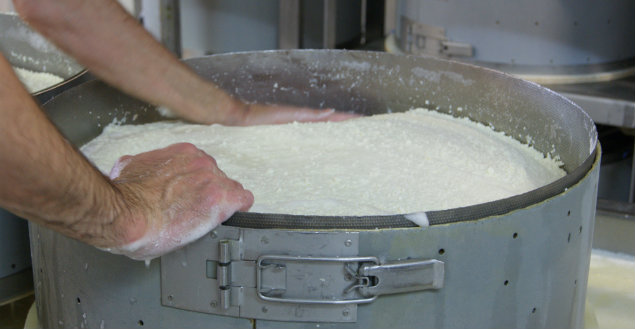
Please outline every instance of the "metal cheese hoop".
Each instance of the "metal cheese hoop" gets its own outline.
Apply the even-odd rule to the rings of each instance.
[[[403,111],[420,106],[487,124],[562,162],[566,177],[526,194],[471,207],[389,216],[346,217],[237,213],[222,226],[187,246],[166,255],[148,267],[122,256],[109,254],[36,225],[31,225],[31,243],[39,318],[45,326],[128,327],[141,323],[147,327],[205,327],[213,323],[220,328],[248,328],[259,327],[296,328],[330,322],[332,327],[358,328],[553,327],[581,327],[594,221],[600,151],[594,123],[577,105],[541,86],[490,70],[440,59],[365,52],[296,50],[225,54],[185,61],[198,73],[243,100],[348,110],[367,115]],[[71,89],[45,104],[45,111],[70,141],[79,146],[96,137],[110,123],[133,124],[166,120],[152,106],[123,94],[96,80]],[[407,218],[427,218],[431,227],[416,227]]]

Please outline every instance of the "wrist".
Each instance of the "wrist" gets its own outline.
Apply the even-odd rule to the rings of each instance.
[[[142,204],[134,187],[129,184],[110,182],[114,192],[110,208],[105,218],[108,218],[108,224],[104,228],[104,236],[110,241],[106,247],[116,247],[129,244],[141,239],[148,229],[147,224],[147,219],[141,210]]]
[[[188,86],[180,85],[174,96],[172,104],[164,104],[169,108],[174,111],[182,118],[192,122],[203,124],[242,125],[247,115],[248,109],[248,105],[227,93],[212,83],[204,80],[197,76],[194,82]]]
[[[107,180],[102,189],[94,189],[94,196],[90,198],[91,202],[86,211],[82,212],[81,216],[70,228],[73,232],[74,236],[81,241],[104,249],[114,248],[131,243],[139,239],[144,234],[146,227],[145,218],[135,214],[133,205],[137,203],[134,191],[128,186],[121,184],[116,184]]]
[[[230,126],[235,126],[242,125],[246,121],[249,106],[243,102],[211,84],[208,84],[209,90],[205,93],[206,97],[197,98],[204,101],[197,102],[198,110],[202,115],[203,119],[198,122],[208,124],[220,124]]]

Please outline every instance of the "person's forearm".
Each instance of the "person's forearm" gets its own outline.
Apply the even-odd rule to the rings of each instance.
[[[114,253],[141,260],[151,259],[176,249],[201,237],[237,211],[247,211],[253,202],[253,195],[239,183],[226,176],[217,166],[213,158],[193,145],[182,143],[156,150],[120,158],[107,178],[93,166],[59,133],[18,80],[8,62],[0,55],[0,151],[0,207],[78,240]]]
[[[118,202],[117,192],[106,178],[95,169],[63,138],[38,107],[32,98],[21,85],[8,62],[0,55],[0,135],[0,206],[21,216],[39,223],[82,241],[105,247],[124,243],[130,238],[120,235],[121,231],[113,226],[118,211],[122,210]]]
[[[14,0],[15,6],[20,15],[33,27],[105,81],[132,95],[156,105],[163,105],[175,111],[179,116],[192,121],[207,123],[241,120],[231,117],[241,113],[242,102],[236,100],[210,83],[206,83],[157,42],[147,31],[114,0]]]

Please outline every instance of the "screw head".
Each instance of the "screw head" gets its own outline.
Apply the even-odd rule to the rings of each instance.
[[[344,244],[345,244],[346,247],[350,247],[352,244],[352,240],[348,239],[347,239]]]

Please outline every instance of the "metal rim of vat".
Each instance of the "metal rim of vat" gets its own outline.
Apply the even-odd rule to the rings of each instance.
[[[33,71],[54,74],[65,80],[32,93],[40,102],[44,103],[63,91],[90,79],[85,69],[72,58],[65,54],[39,34],[31,29],[18,15],[9,13],[0,13],[0,30],[4,31],[0,37],[0,52],[4,54],[10,63],[14,66]]]
[[[502,214],[540,202],[561,193],[582,179],[593,165],[597,152],[597,134],[593,121],[579,106],[550,90],[534,83],[518,79],[504,73],[472,65],[430,57],[340,50],[284,50],[231,53],[189,59],[184,62],[205,78],[213,81],[229,92],[248,101],[283,102],[294,105],[341,108],[341,104],[324,102],[325,97],[333,99],[346,92],[344,87],[357,81],[360,70],[367,74],[364,81],[371,79],[378,70],[393,70],[395,74],[394,79],[387,81],[371,81],[360,94],[351,94],[352,110],[359,113],[370,114],[404,110],[430,102],[441,112],[467,117],[478,122],[485,122],[517,139],[532,145],[545,154],[562,159],[567,175],[549,184],[526,193],[508,198],[461,208],[406,214],[379,216],[311,216],[280,214],[235,213],[224,225],[248,228],[317,229],[341,229],[358,230],[419,227],[407,218],[413,216],[425,216],[430,225],[435,225],[474,220]],[[45,104],[48,114],[74,144],[80,145],[97,136],[105,126],[114,120],[125,121],[134,113],[133,120],[142,123],[164,120],[151,106],[123,94],[98,81],[92,81],[71,89]],[[403,89],[405,79],[419,79],[419,85],[442,88],[451,95],[441,97],[427,89],[413,91],[424,95],[402,95],[409,100],[390,103],[394,97],[389,88],[374,101],[362,93],[376,91],[379,87]],[[282,95],[270,92],[272,83],[289,86],[290,91]],[[456,105],[463,98],[483,105],[462,110]],[[498,102],[519,105],[521,109],[508,108],[507,112],[495,107]],[[529,130],[535,135],[524,140],[517,130]],[[86,122],[87,127],[78,130],[76,120]],[[331,71],[339,69],[345,77],[334,76]],[[70,114],[63,106],[73,105]],[[90,108],[90,115],[86,115],[86,107]],[[523,125],[535,124],[531,128]],[[529,101],[538,103],[526,105]]]

